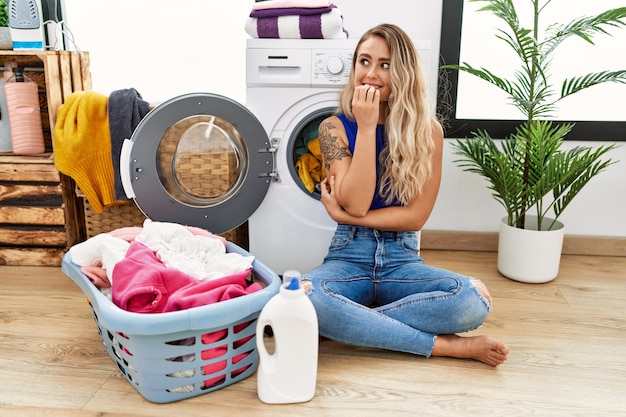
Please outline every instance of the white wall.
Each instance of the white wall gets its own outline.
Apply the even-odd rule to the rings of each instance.
[[[179,0],[175,2],[163,0],[65,0],[67,23],[73,33],[78,49],[90,52],[93,89],[106,94],[117,89],[134,87],[149,101],[156,104],[181,94],[198,91],[218,93],[245,104],[245,43],[247,36],[243,28],[254,0]],[[453,162],[450,143],[446,143],[444,161],[444,175],[438,202],[426,228],[433,230],[479,231],[497,231],[499,220],[505,213],[490,195],[482,179],[475,175],[462,172]],[[626,236],[626,145],[610,155],[621,161],[593,180],[562,216],[567,234],[597,236]],[[413,38],[431,38],[433,50],[439,51],[441,0],[385,0],[382,8],[380,0],[334,0],[344,15],[344,24],[352,38],[357,38],[369,27],[386,20],[403,26]],[[429,74],[436,74],[437,58],[433,52]],[[597,142],[575,143],[596,146]]]
[[[226,95],[243,103],[245,99],[245,34],[243,26],[251,5],[248,1],[188,0],[171,1],[167,0],[65,0],[67,23],[74,36],[77,48],[90,53],[93,89],[106,94],[117,89],[135,87],[146,100],[156,104],[178,95],[190,92],[203,91]]]

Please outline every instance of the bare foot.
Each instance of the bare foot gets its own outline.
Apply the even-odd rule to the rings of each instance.
[[[483,335],[468,337],[462,337],[454,335],[438,335],[432,352],[432,356],[444,356],[448,357],[472,359],[480,361],[491,366],[497,366],[503,363],[506,359],[509,352],[508,346],[502,342],[489,336]]]

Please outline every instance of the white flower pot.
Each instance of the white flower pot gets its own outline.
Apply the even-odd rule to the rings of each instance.
[[[498,250],[498,271],[507,278],[526,283],[544,283],[555,279],[558,274],[564,235],[564,224],[557,221],[553,229],[548,231],[537,231],[537,216],[526,216],[526,229],[520,229],[508,225],[506,216],[501,221],[500,226]],[[544,218],[544,222],[551,223],[552,219]]]

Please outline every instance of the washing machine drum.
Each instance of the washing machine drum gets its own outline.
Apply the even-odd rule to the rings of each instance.
[[[260,204],[269,188],[273,166],[268,137],[258,119],[242,105],[226,97],[207,93],[193,93],[174,98],[156,107],[144,117],[133,133],[131,139],[125,141],[121,153],[120,169],[124,188],[128,197],[133,199],[144,214],[152,220],[176,223],[204,228],[214,233],[224,233],[244,223]]]

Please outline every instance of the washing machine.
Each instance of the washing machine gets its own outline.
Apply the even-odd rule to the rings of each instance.
[[[319,190],[302,179],[302,165],[296,169],[304,153],[312,152],[320,122],[336,111],[340,91],[348,80],[356,40],[248,39],[246,54],[246,104],[213,93],[191,93],[172,98],[153,109],[142,119],[130,138],[124,141],[121,151],[120,169],[124,191],[149,219],[200,227],[219,234],[228,231],[248,221],[249,252],[271,269],[280,274],[291,268],[306,272],[322,262],[336,226],[321,204]],[[429,56],[429,43],[416,43],[422,59]]]

